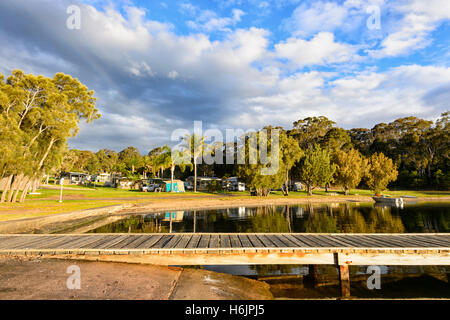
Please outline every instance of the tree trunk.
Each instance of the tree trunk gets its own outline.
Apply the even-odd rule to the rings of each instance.
[[[3,191],[0,199],[0,203],[3,203],[5,201],[6,197],[7,194],[9,189],[10,189],[11,183],[13,176],[14,175],[10,175],[7,179],[7,181],[3,189]]]
[[[18,189],[19,186],[23,178],[23,174],[16,175],[10,189],[10,194],[9,192],[7,202],[12,202],[13,197],[15,193],[16,189]]]
[[[195,158],[194,160],[194,191],[196,194],[197,190],[197,164]]]
[[[289,189],[288,185],[289,177],[289,171],[290,170],[286,169],[286,173],[285,184],[284,182],[285,186],[285,187],[283,191],[284,195],[287,196],[289,195]]]
[[[25,200],[28,190],[29,189],[31,184],[35,182],[36,180],[34,182],[30,179],[25,186],[22,192],[21,196],[19,200],[20,203],[23,203]]]
[[[20,191],[25,189],[24,185],[28,185],[30,178],[26,176],[22,178],[19,184],[18,184],[13,196],[12,201],[12,202],[16,202],[18,195]]]
[[[307,186],[308,196],[312,196],[312,187],[308,184]]]
[[[349,194],[349,189],[347,188],[345,188],[345,195],[348,196]]]
[[[50,141],[49,146],[48,146],[46,151],[41,159],[41,160],[38,166],[38,169],[39,171],[42,167],[44,163],[44,162],[48,155],[53,145],[57,140],[54,138],[53,137]]]
[[[174,192],[174,185],[173,183],[174,179],[174,175],[175,165],[172,165],[171,168],[171,192]]]

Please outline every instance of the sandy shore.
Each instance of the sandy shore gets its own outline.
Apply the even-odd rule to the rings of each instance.
[[[198,269],[179,268],[137,264],[46,259],[32,259],[24,257],[0,257],[0,300],[13,300],[22,299],[27,300],[56,299],[60,300],[99,299],[120,299],[181,300],[185,299],[194,300],[227,300],[231,299],[260,300],[273,299],[268,284],[246,278]],[[80,273],[80,289],[68,288],[67,281],[73,274],[67,272],[69,266],[78,266]]]

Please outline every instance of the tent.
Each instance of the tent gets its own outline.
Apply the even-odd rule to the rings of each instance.
[[[180,180],[175,180],[174,178],[173,183],[173,188],[174,192],[185,192],[184,186],[184,182]],[[161,186],[163,191],[167,192],[171,192],[172,188],[172,185],[170,180],[168,181],[164,181],[162,186]]]

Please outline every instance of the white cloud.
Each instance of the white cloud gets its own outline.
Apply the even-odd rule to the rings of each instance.
[[[321,32],[310,38],[292,37],[271,47],[269,31],[261,28],[237,29],[227,33],[221,40],[212,40],[205,34],[178,35],[170,25],[148,19],[142,10],[130,7],[127,15],[113,9],[102,11],[83,5],[83,28],[75,33],[56,26],[65,26],[65,8],[48,1],[46,7],[37,1],[0,2],[0,71],[8,74],[12,68],[22,68],[26,72],[42,73],[48,76],[60,71],[70,73],[95,91],[103,117],[91,125],[83,125],[79,138],[70,142],[74,147],[94,149],[104,147],[119,149],[133,144],[145,153],[152,147],[168,143],[171,131],[177,127],[192,128],[192,120],[203,120],[206,126],[249,128],[259,128],[268,124],[290,127],[293,121],[308,116],[324,115],[347,127],[370,126],[380,121],[390,121],[399,116],[413,115],[429,118],[437,115],[447,108],[448,96],[442,94],[450,82],[450,68],[441,67],[401,66],[382,72],[371,70],[344,75],[315,71],[291,73],[290,63],[299,66],[328,65],[333,63],[354,62],[356,47],[336,41],[331,32]],[[10,12],[25,12],[20,20]],[[273,58],[290,60],[287,64]]]
[[[384,38],[378,50],[370,50],[369,54],[376,58],[380,58],[407,54],[414,50],[420,49],[426,47],[432,40],[430,36],[431,32],[436,29],[439,24],[444,20],[450,19],[450,1],[446,0],[431,0],[427,1],[419,0],[405,0],[397,2],[392,5],[392,10],[403,15],[401,20],[395,22],[394,30]]]
[[[304,3],[300,4],[293,12],[291,17],[285,22],[285,26],[295,34],[302,36],[313,34],[320,31],[332,31],[343,24],[348,15],[348,11],[347,8],[336,3],[332,2],[326,2],[318,1],[311,4]]]
[[[352,46],[335,42],[333,34],[328,32],[320,32],[315,37],[308,41],[300,38],[290,38],[285,41],[275,45],[276,53],[278,57],[288,59],[293,62],[298,66],[317,65],[344,62],[351,60],[354,55],[356,50]]]
[[[188,21],[187,24],[192,29],[205,32],[220,31],[232,31],[228,27],[233,26],[237,23],[241,21],[241,17],[245,14],[242,10],[238,9],[232,9],[232,17],[220,17],[214,12],[210,10],[202,10],[196,19]]]

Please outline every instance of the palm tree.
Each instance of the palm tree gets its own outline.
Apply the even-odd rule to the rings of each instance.
[[[208,147],[208,144],[205,143],[205,136],[200,136],[194,133],[193,135],[186,134],[183,139],[182,148],[190,151],[191,156],[193,160],[194,168],[194,192],[197,192],[197,162],[198,158],[204,154]]]
[[[162,147],[162,152],[160,155],[160,160],[159,162],[160,166],[164,167],[165,168],[170,167],[171,173],[171,192],[174,192],[174,183],[173,185],[174,177],[174,172],[177,165],[178,165],[183,173],[187,165],[192,167],[192,164],[189,164],[177,163],[176,159],[172,156],[172,152],[174,152],[166,145]],[[175,155],[180,158],[184,157],[183,156],[183,151],[177,151],[175,152],[179,152]]]

